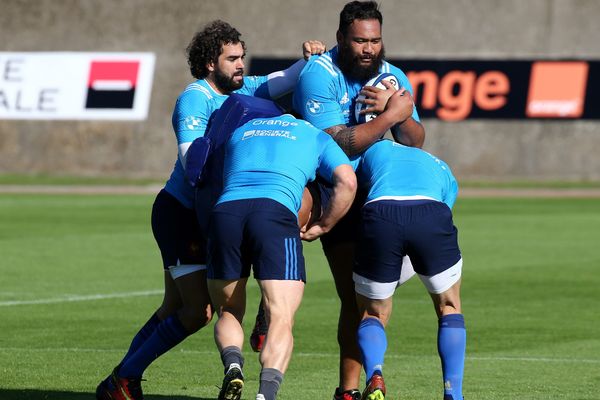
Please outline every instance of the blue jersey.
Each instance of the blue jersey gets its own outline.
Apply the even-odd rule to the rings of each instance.
[[[293,107],[306,120],[319,129],[325,129],[338,125],[345,125],[350,126],[357,125],[352,110],[354,110],[355,100],[367,80],[363,81],[352,80],[344,75],[336,63],[338,54],[337,47],[336,47],[320,56],[313,56],[301,72],[293,97]],[[399,80],[399,84],[413,94],[413,88],[403,71],[384,60],[380,68],[380,73],[387,72],[394,74]],[[412,116],[416,121],[420,120],[415,106]]]
[[[172,116],[172,125],[179,145],[193,142],[196,138],[204,136],[210,118],[214,111],[220,108],[223,103],[229,96],[216,92],[205,79],[201,79],[188,85],[178,98]],[[175,197],[186,207],[191,209],[193,206],[194,190],[186,181],[184,167],[178,157],[171,175],[165,186],[165,190]],[[244,77],[244,84],[242,88],[234,92],[257,97],[270,98],[268,89],[267,76]]]
[[[259,118],[252,120],[235,130],[226,147],[224,171],[224,189],[218,202],[255,198],[269,198],[282,204],[296,214],[300,207],[303,190],[307,182],[315,179],[315,173],[332,184],[333,170],[343,164],[349,164],[348,158],[330,136],[305,121],[296,119],[288,114],[273,118]]]
[[[366,186],[369,190],[367,202],[375,200],[388,199],[408,198],[418,196],[432,199],[446,203],[451,209],[458,195],[458,184],[448,165],[443,161],[423,150],[402,145],[389,140],[380,140],[374,144],[362,154],[357,171],[357,178],[361,186]]]

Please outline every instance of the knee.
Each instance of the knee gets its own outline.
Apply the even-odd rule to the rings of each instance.
[[[205,326],[209,324],[212,319],[213,313],[212,308],[209,304],[206,308],[202,309],[197,309],[185,307],[179,310],[178,317],[180,318],[181,322],[189,333],[191,334],[196,332]]]

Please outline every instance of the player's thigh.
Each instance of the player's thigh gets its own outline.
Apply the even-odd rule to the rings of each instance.
[[[174,280],[184,307],[190,308],[196,311],[202,311],[210,306],[211,300],[208,291],[206,274],[206,270],[200,270],[180,277]]]
[[[181,273],[187,273],[205,268],[207,256],[207,250],[206,239],[200,232],[194,211],[186,208],[176,199],[163,189],[157,196],[153,205],[151,220],[153,234],[160,250],[163,261],[163,266],[166,270],[173,266],[181,265],[192,266]]]
[[[245,257],[244,251],[245,231],[247,208],[245,201],[232,201],[219,204],[214,209],[212,215],[212,219],[209,231],[209,245],[210,259],[207,268],[208,270],[207,279],[234,280],[249,276],[250,265],[249,261]]]
[[[381,201],[365,205],[362,212],[359,237],[359,244],[356,255],[356,262],[353,270],[355,274],[374,282],[387,283],[394,287],[400,279],[405,253],[405,231],[402,210],[397,207],[396,202],[385,202]]]
[[[409,234],[407,252],[411,259],[414,269],[430,293],[439,294],[449,289],[462,277],[462,258],[458,243],[458,232],[453,223],[451,210],[444,203],[436,202],[429,202],[412,211],[420,215],[418,222],[412,225]]]
[[[247,246],[247,250],[251,256],[255,278],[262,280],[293,280],[306,281],[305,265],[296,217],[294,213],[281,204],[271,199],[255,199],[254,209],[248,216],[245,234],[245,239]]]

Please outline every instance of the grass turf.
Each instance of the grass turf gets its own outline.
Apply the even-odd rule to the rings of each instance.
[[[132,337],[160,303],[163,284],[160,257],[148,225],[153,196],[69,195],[4,195],[0,195],[0,399],[91,399],[96,385],[120,360]],[[459,199],[454,211],[464,262],[462,297],[468,337],[464,390],[466,399],[597,399],[600,388],[600,327],[598,316],[600,275],[600,202],[596,199]],[[294,356],[280,392],[279,399],[329,399],[337,381],[336,325],[338,305],[329,272],[318,242],[305,245],[308,279],[304,300],[296,319]],[[396,292],[393,318],[387,330],[389,346],[384,369],[389,398],[441,399],[441,374],[436,349],[436,320],[429,298],[418,279],[413,279]],[[157,360],[146,372],[144,386],[147,399],[216,399],[223,371],[213,342],[212,324]],[[258,358],[246,348],[246,387],[243,398],[252,400],[258,385]],[[257,286],[250,283],[246,327],[250,330],[258,300]]]

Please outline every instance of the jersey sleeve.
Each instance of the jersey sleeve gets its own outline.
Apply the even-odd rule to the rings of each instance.
[[[302,72],[300,76],[296,87],[294,91],[293,103],[295,111],[299,113],[306,120],[319,129],[326,129],[338,125],[345,125],[345,121],[343,115],[342,110],[335,96],[331,86],[333,83],[326,74],[314,68]]]
[[[209,121],[210,115],[208,99],[203,92],[196,90],[188,90],[181,94],[176,103],[172,118],[172,124],[177,140],[178,145],[194,141],[196,138],[204,136]]]
[[[264,75],[265,76],[244,76],[244,86],[240,89],[234,92],[241,94],[258,97],[265,99],[271,100],[272,98],[269,91],[268,76]]]
[[[322,147],[321,154],[319,161],[319,165],[317,169],[317,174],[328,182],[333,184],[333,172],[339,165],[346,164],[350,165],[350,161],[346,155],[330,136],[324,132],[319,132],[318,139],[320,142]]]

